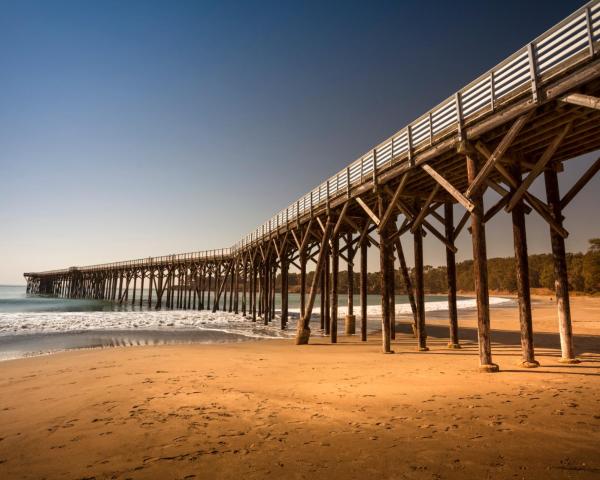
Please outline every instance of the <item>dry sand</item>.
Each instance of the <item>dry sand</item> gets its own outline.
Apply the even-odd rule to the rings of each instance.
[[[473,313],[460,316],[463,350],[448,351],[444,320],[429,320],[429,353],[416,352],[414,338],[401,332],[394,343],[395,355],[382,355],[376,337],[363,345],[355,337],[343,338],[337,346],[320,339],[300,348],[287,341],[263,341],[239,344],[138,347],[77,351],[0,363],[0,478],[160,478],[290,478],[474,478],[600,478],[600,299],[573,298],[574,331],[581,364],[569,366],[558,363],[554,304],[542,296],[533,309],[539,369],[525,370],[517,367],[519,359],[517,310],[504,308],[493,310],[493,354],[502,371],[496,374],[478,374]]]

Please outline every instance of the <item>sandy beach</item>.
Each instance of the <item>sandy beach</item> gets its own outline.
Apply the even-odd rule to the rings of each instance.
[[[526,370],[517,367],[520,357],[517,308],[492,309],[494,360],[501,366],[500,374],[478,374],[473,312],[460,316],[463,350],[447,350],[444,318],[428,318],[430,352],[417,352],[407,324],[402,324],[393,345],[396,355],[382,355],[376,335],[365,344],[355,337],[342,337],[336,346],[322,338],[298,348],[289,339],[218,345],[189,345],[82,350],[0,363],[0,479],[108,478],[299,478],[493,478],[600,478],[600,298],[574,297],[572,303],[579,365],[560,365],[554,303],[548,297],[535,297],[534,322],[537,357],[542,367]]]

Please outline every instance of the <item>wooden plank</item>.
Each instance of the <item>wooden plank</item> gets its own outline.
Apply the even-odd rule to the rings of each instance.
[[[525,214],[523,210],[523,204],[519,202],[512,211],[513,233],[516,277],[519,311],[522,361],[521,366],[528,368],[536,367],[540,364],[535,361],[534,351],[529,275],[525,218]],[[512,175],[518,181],[521,177],[520,167],[516,164],[512,166]]]
[[[486,223],[490,220],[500,211],[501,211],[508,202],[511,196],[507,195],[502,197],[501,197],[499,201],[491,207],[488,210],[484,215],[483,222]]]
[[[568,238],[569,232],[557,222],[552,217],[548,208],[543,202],[528,192],[525,192],[524,196],[527,201],[552,228],[564,238]],[[512,188],[518,188],[518,183],[506,169],[498,163],[494,166]],[[486,156],[489,154],[489,150],[482,144],[478,144],[480,153]],[[487,179],[486,183],[490,184]]]
[[[560,202],[560,209],[563,210],[573,199],[579,192],[594,176],[600,169],[600,158],[598,158],[592,165],[580,178],[573,186],[565,195]]]
[[[570,307],[567,265],[564,238],[551,229],[550,233],[552,250],[554,263],[555,287],[555,295],[557,304],[559,325],[559,332],[561,347],[561,361],[567,363],[578,363],[575,357],[573,345],[572,325]],[[551,206],[553,214],[559,223],[562,222],[562,218],[560,204],[559,186],[557,174],[554,170],[549,169],[544,172],[546,192],[548,203]]]
[[[331,242],[331,289],[330,294],[331,298],[330,313],[330,339],[331,343],[337,343],[338,308],[338,291],[339,269],[339,238],[332,235]]]
[[[355,197],[356,202],[357,202],[369,216],[378,227],[381,223],[380,220],[377,216],[369,207],[360,197]]]
[[[345,221],[357,231],[362,231],[361,235],[359,238],[358,244],[363,244],[365,237],[373,245],[379,247],[379,243],[369,234],[377,227],[373,226],[371,230],[370,228],[369,230],[370,222],[369,220],[362,229],[354,221],[351,217],[346,216]]]
[[[425,351],[429,350],[426,344],[427,336],[425,322],[425,302],[424,279],[423,238],[420,229],[413,234],[414,244],[414,276],[415,280],[414,287],[414,292],[416,304],[416,313],[415,334],[418,343],[417,347],[419,351]]]
[[[360,293],[361,315],[361,341],[367,341],[367,285],[368,281],[367,262],[367,250],[368,246],[366,242],[358,244],[360,245]]]
[[[392,196],[392,198],[381,220],[381,223],[377,226],[380,231],[384,229],[392,215],[393,212],[396,207],[396,202],[399,198],[405,187],[409,176],[409,170],[403,176]]]
[[[506,134],[502,139],[487,161],[470,184],[465,194],[466,197],[471,198],[476,194],[483,185],[485,180],[489,175],[497,162],[502,158],[520,131],[529,119],[533,112],[531,111],[519,117],[512,125]]]
[[[478,319],[477,330],[479,349],[480,371],[487,372],[496,372],[500,369],[492,362],[490,330],[489,290],[488,286],[485,229],[483,222],[483,200],[480,195],[475,201],[475,209],[471,212],[473,257],[473,269],[477,302]],[[473,184],[478,175],[478,163],[473,155],[467,155],[467,172],[469,183]]]
[[[302,249],[301,248],[301,243],[297,237],[297,236],[294,229],[290,229],[291,233],[296,245],[298,250]]]
[[[386,238],[386,234],[391,230],[392,225],[388,225],[386,229],[380,232],[380,245],[379,249],[380,265],[380,285],[381,307],[381,331],[382,347],[383,353],[392,353],[391,346],[391,325],[390,302],[390,261],[393,265],[393,257],[392,246]],[[383,203],[383,195],[380,191],[377,198],[378,208],[378,213],[382,216],[384,212]]]
[[[466,224],[470,217],[470,212],[466,211],[463,216],[459,222],[454,230],[453,241],[457,238]]]
[[[437,193],[440,187],[440,183],[436,183],[430,193],[428,197],[423,206],[415,218],[411,227],[411,232],[414,233],[419,229],[422,223],[427,215],[429,211],[429,207],[433,199]]]
[[[462,205],[467,211],[471,212],[474,207],[473,203],[467,198],[457,189],[448,181],[436,171],[428,164],[424,164],[420,167],[427,173],[440,185]]]
[[[523,182],[521,183],[512,196],[506,208],[507,213],[508,212],[512,211],[516,205],[520,202],[522,197],[537,177],[543,171],[547,164],[552,158],[565,137],[569,132],[572,126],[572,122],[569,122],[548,146],[543,153],[538,161]]]
[[[403,278],[403,282],[405,287],[405,291],[409,300],[410,305],[413,316],[413,322],[416,329],[416,304],[414,296],[414,292],[404,253],[400,237],[398,235],[394,241],[394,245],[399,259],[401,272]]]
[[[498,193],[501,197],[506,197],[508,196],[505,203],[507,203],[510,198],[510,192],[506,189],[492,180],[488,179],[486,182],[488,186]],[[528,205],[524,204],[524,210],[526,214],[530,214],[532,210]]]
[[[325,260],[328,256],[328,244],[331,234],[333,228],[331,218],[328,217],[325,230],[321,244],[320,252],[314,275],[308,302],[305,308],[302,318],[298,320],[297,327],[296,344],[300,345],[308,343],[310,336],[310,328],[309,326],[315,299],[318,288],[318,280],[325,264]]]
[[[332,238],[334,238],[335,239],[338,235],[340,229],[346,215],[346,214],[350,201],[347,201],[343,206],[339,217],[338,218],[333,231]],[[339,246],[338,249],[339,251]]]
[[[310,233],[313,221],[312,217],[309,221],[304,234],[299,250],[300,252],[304,252],[305,249],[307,244],[310,237]]]
[[[448,347],[456,349],[460,348],[458,333],[457,295],[457,278],[456,271],[455,252],[447,248],[446,253],[448,296],[449,324],[449,340]],[[455,235],[454,228],[453,205],[450,201],[444,204],[444,222],[446,238],[454,239]]]
[[[597,110],[600,110],[600,98],[589,95],[578,93],[572,93],[557,99],[561,102],[581,106]]]
[[[325,232],[325,227],[322,222],[320,218],[318,217],[316,217],[318,223],[322,231]]]

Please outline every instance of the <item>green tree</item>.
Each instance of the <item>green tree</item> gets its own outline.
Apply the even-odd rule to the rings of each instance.
[[[582,274],[586,292],[595,292],[600,291],[600,238],[589,239],[590,246],[587,253],[585,254],[583,259]]]

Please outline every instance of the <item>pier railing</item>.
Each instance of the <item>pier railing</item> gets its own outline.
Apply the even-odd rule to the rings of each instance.
[[[110,270],[115,270],[140,267],[154,267],[169,264],[182,264],[210,260],[217,260],[230,257],[232,253],[230,248],[219,249],[161,256],[157,257],[148,257],[139,259],[101,264],[55,270],[42,272],[45,275],[57,275],[66,274],[75,271],[80,271],[84,272]],[[32,275],[32,273],[25,273],[24,275]],[[39,273],[34,274],[39,275]]]
[[[595,58],[599,48],[600,32],[600,0],[592,0],[556,25],[460,90],[370,150],[339,172],[278,213],[234,244],[231,248],[171,255],[73,268],[83,271],[152,266],[167,263],[190,262],[227,257],[261,240],[291,223],[309,215],[316,210],[344,195],[350,195],[353,189],[372,181],[375,176],[394,167],[404,165],[408,168],[414,166],[420,155],[452,137],[462,138],[463,129],[475,125],[496,112],[524,99],[536,103],[540,100],[539,95],[540,88],[565,73]],[[41,273],[50,274],[68,273],[69,269]]]
[[[528,96],[532,102],[538,102],[539,87],[578,65],[589,61],[595,56],[600,38],[600,2],[596,0],[588,3],[531,42],[423,115],[360,157],[349,165],[245,236],[232,247],[234,251],[263,238],[282,227],[343,195],[349,195],[351,189],[371,180],[375,174],[401,163],[414,164],[413,158],[418,153],[431,148],[453,135],[461,135],[463,128],[474,124],[495,111]]]

